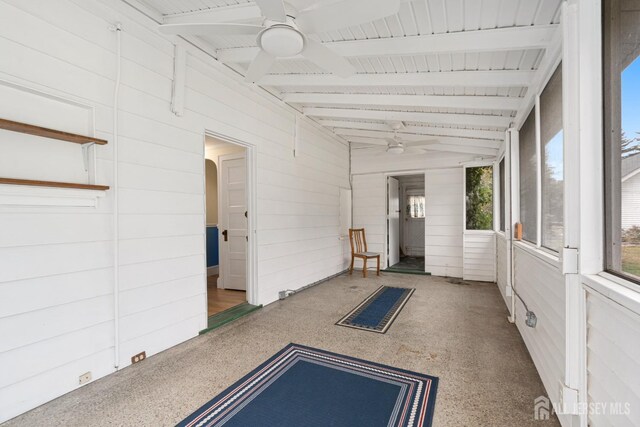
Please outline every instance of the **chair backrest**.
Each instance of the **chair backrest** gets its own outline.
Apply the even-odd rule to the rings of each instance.
[[[351,246],[351,250],[352,254],[357,253],[362,253],[367,252],[367,246],[365,234],[365,228],[359,229],[349,229],[349,234]]]

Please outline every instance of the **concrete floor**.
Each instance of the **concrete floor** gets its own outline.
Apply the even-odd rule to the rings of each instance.
[[[8,422],[2,426],[170,426],[179,421],[290,342],[302,344],[440,377],[436,404],[434,426],[560,426],[556,418],[549,421],[533,421],[534,399],[544,393],[543,386],[516,327],[506,321],[507,309],[495,285],[477,283],[457,285],[436,277],[384,273],[381,277],[342,276],[270,305],[233,323],[184,343],[57,399]],[[382,284],[405,287],[416,287],[416,291],[387,333],[383,335],[334,325],[336,321]]]

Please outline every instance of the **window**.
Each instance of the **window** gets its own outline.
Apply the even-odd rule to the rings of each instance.
[[[523,239],[530,242],[537,244],[537,165],[536,142],[535,109],[533,109],[525,121],[519,132],[519,155],[520,177],[520,221],[523,225]]]
[[[406,210],[408,218],[425,218],[425,196],[408,195],[407,198],[407,206]]]
[[[564,216],[564,187],[563,154],[562,93],[562,66],[559,65],[540,96],[540,124],[541,164],[542,168],[541,175],[541,214],[542,240],[541,245],[558,253],[563,246],[564,228],[563,222]]]
[[[506,189],[505,184],[506,177],[505,174],[505,157],[499,162],[499,231],[505,232],[506,219],[505,202]]]
[[[465,169],[466,209],[466,230],[493,230],[493,169],[490,165],[480,167],[469,167]]]
[[[605,114],[604,118],[605,134],[605,178],[606,204],[605,217],[607,270],[635,281],[640,281],[640,58],[640,0],[606,0],[604,4],[604,94]]]

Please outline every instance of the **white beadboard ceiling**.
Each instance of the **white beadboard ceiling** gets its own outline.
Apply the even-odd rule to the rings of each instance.
[[[343,138],[358,145],[390,136],[389,120],[401,120],[405,125],[401,135],[407,139],[428,136],[441,137],[443,145],[453,144],[457,149],[467,141],[470,147],[479,143],[497,149],[503,134],[519,111],[526,107],[524,100],[528,87],[536,80],[536,72],[558,27],[561,0],[403,0],[399,13],[378,21],[312,36],[345,57],[357,68],[357,75],[344,79],[331,75],[306,60],[295,58],[280,60],[258,84]],[[252,0],[126,0],[157,12],[163,23],[187,22],[195,18],[217,20],[221,22],[254,22],[260,20],[260,11]],[[198,44],[206,47],[223,63],[243,74],[258,51],[254,36],[198,38]],[[326,0],[287,0],[298,10]]]

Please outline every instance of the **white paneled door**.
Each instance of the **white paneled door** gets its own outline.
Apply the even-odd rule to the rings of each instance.
[[[388,234],[388,266],[392,266],[400,262],[400,212],[399,189],[399,181],[392,177],[388,177],[387,185],[388,189],[387,193],[388,195],[387,212]]]
[[[219,159],[220,177],[219,184],[219,203],[220,281],[224,289],[246,290],[247,274],[247,237],[248,233],[247,220],[246,173],[246,164],[245,153],[222,156]]]

